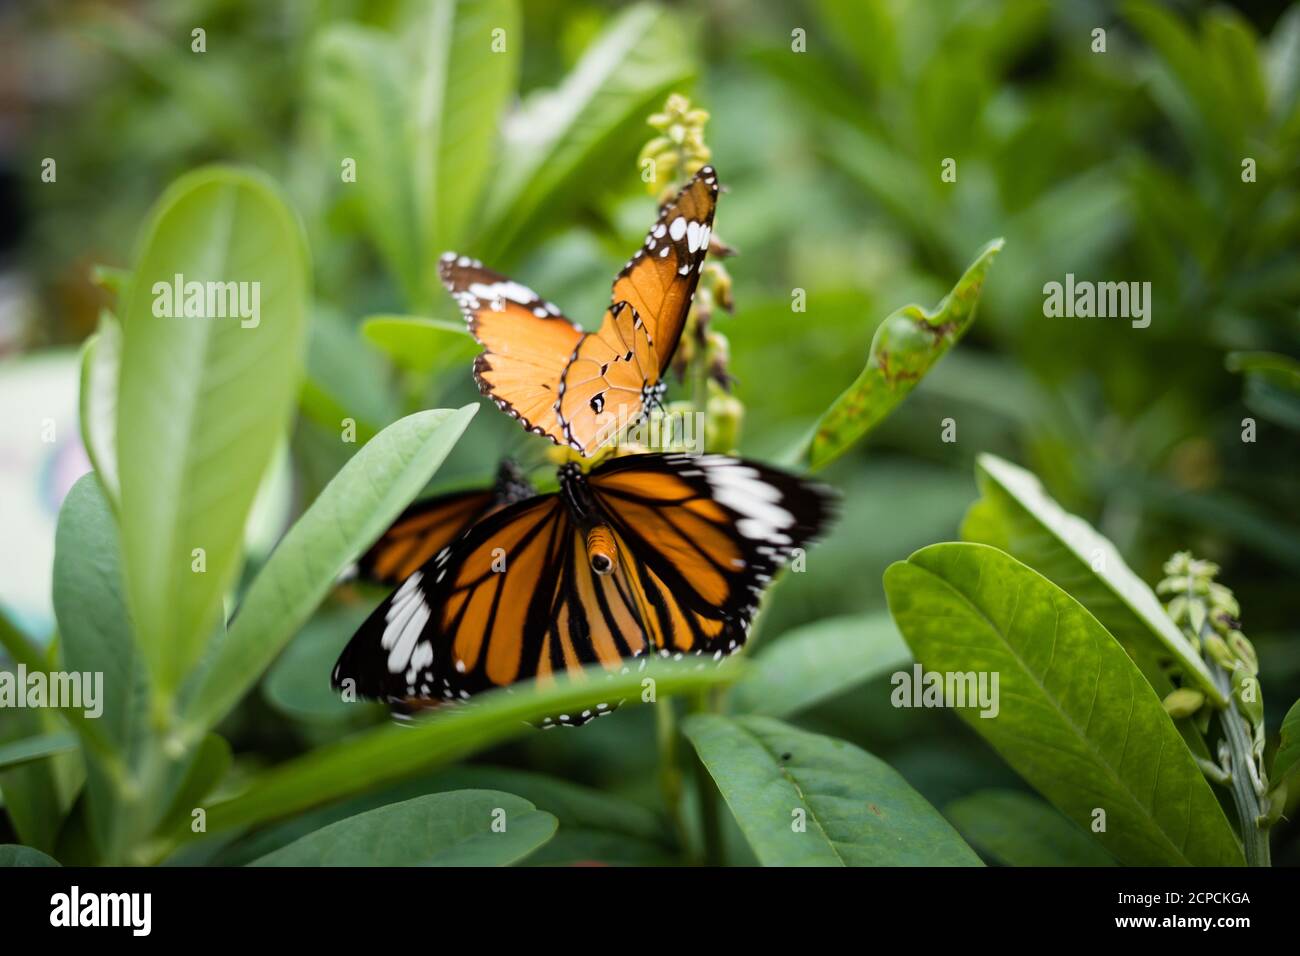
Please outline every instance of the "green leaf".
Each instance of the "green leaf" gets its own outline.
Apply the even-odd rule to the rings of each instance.
[[[77,739],[74,734],[66,732],[57,732],[23,738],[0,746],[0,770],[8,769],[55,755],[72,751],[77,748]]]
[[[949,803],[944,813],[970,843],[1001,864],[1026,867],[1063,866],[1105,867],[1115,865],[1115,861],[1102,847],[1097,839],[1078,827],[1040,799],[1020,791],[1008,790],[983,790]]]
[[[653,842],[664,842],[670,839],[663,820],[646,808],[622,798],[547,775],[510,768],[472,765],[449,768],[437,773],[428,783],[440,790],[469,789],[505,790],[523,797],[556,817],[564,828],[607,832]]]
[[[369,238],[402,288],[406,300],[416,307],[428,307],[431,290],[426,272],[432,269],[427,235],[419,217],[424,207],[416,192],[417,176],[409,143],[409,125],[413,119],[408,88],[411,76],[395,40],[377,29],[346,23],[328,26],[318,41],[311,70],[313,98],[329,121],[336,156],[355,162],[356,180],[341,187],[353,195],[357,211],[362,216]]]
[[[203,802],[219,785],[229,772],[233,761],[230,745],[218,734],[208,734],[198,747],[188,770],[159,826],[161,832],[191,823],[194,809],[204,806]]]
[[[97,332],[88,339],[83,347],[80,385],[79,412],[82,443],[110,502],[116,510],[121,499],[116,456],[116,430],[118,383],[122,343],[121,324],[109,310],[101,310]]]
[[[343,701],[324,676],[330,674],[341,649],[366,619],[372,609],[368,604],[359,604],[316,615],[289,644],[272,666],[262,685],[263,696],[271,706],[284,715],[305,722],[345,722],[359,716],[359,708]]]
[[[887,611],[868,614],[828,618],[799,628],[768,645],[764,643],[753,658],[747,676],[733,688],[729,700],[733,711],[778,717],[787,717],[906,664],[912,656]]]
[[[590,862],[618,865],[664,865],[678,862],[665,822],[650,810],[626,799],[543,774],[499,767],[470,765],[448,768],[418,782],[423,789],[441,791],[471,789],[501,790],[518,795],[558,818],[559,829],[555,837],[528,860],[529,866],[551,866]]]
[[[1293,704],[1283,720],[1280,729],[1280,740],[1278,748],[1274,755],[1269,776],[1274,786],[1280,784],[1300,769],[1300,700]]]
[[[57,860],[38,850],[22,845],[6,844],[0,846],[0,868],[49,867],[56,867],[60,866]]]
[[[466,790],[424,796],[372,810],[330,825],[254,862],[253,866],[504,866],[521,860],[552,837],[558,824],[554,816],[537,810],[530,802],[511,794],[488,790]]]
[[[73,756],[56,754],[45,760],[0,768],[0,805],[20,840],[37,848],[53,850],[65,815],[81,785],[80,760]],[[19,742],[61,732],[64,728],[52,709],[0,709],[0,744]],[[35,671],[46,672],[57,666],[54,650],[42,654],[22,632],[18,630],[0,608],[0,643],[16,664],[24,665],[29,673]],[[82,718],[81,725],[93,723]]]
[[[461,242],[491,170],[500,116],[516,88],[523,33],[518,5],[512,0],[484,0],[474,3],[434,0],[403,28],[402,40],[373,29],[350,24],[332,26],[321,36],[313,73],[317,95],[332,124],[338,155],[356,161],[356,180],[343,188],[354,192],[370,238],[387,261],[412,308],[427,309],[435,302],[438,283],[435,266],[438,253]],[[503,29],[504,49],[493,47],[495,29]]]
[[[125,601],[118,529],[102,485],[90,473],[78,480],[66,497],[59,514],[55,545],[53,603],[63,643],[63,665],[71,672],[103,674],[99,718],[74,725],[81,729],[91,724],[106,746],[87,748],[88,815],[95,842],[107,860],[117,861],[131,837],[127,830],[148,826],[127,803],[124,793],[128,788],[142,799],[139,787],[126,785],[148,758],[152,745],[148,717],[148,676],[133,636],[131,620]]]
[[[222,618],[222,597],[239,568],[244,523],[263,475],[288,424],[296,396],[309,293],[305,247],[299,224],[272,184],[258,174],[222,167],[210,167],[185,175],[170,187],[155,207],[145,231],[123,317],[123,344],[117,422],[124,560],[128,596],[138,642],[153,678],[155,707],[169,707],[181,682],[201,654],[214,622]],[[244,283],[250,297],[258,290],[259,315],[249,318],[156,317],[157,296],[179,276],[188,282]],[[205,572],[192,571],[196,548],[204,552]]]
[[[1294,430],[1300,430],[1300,362],[1282,354],[1267,352],[1230,352],[1226,358],[1226,366],[1230,371],[1242,373],[1246,379],[1244,399],[1247,406],[1258,415]]]
[[[644,117],[661,106],[666,95],[693,73],[686,41],[675,14],[655,5],[637,4],[612,19],[557,89],[533,92],[519,112],[507,119],[500,165],[489,199],[482,255],[496,262],[507,260],[545,234],[554,223],[565,221],[594,184],[614,180],[624,168],[631,172],[631,161],[650,131]]]
[[[464,322],[414,316],[377,315],[364,318],[361,327],[362,336],[382,352],[399,368],[423,374],[436,374],[457,365],[468,368],[479,349]]]
[[[726,801],[762,865],[804,866],[980,865],[980,860],[944,818],[884,762],[846,742],[802,731],[766,716],[733,718],[710,714],[696,714],[687,719],[683,728]]]
[[[282,540],[247,592],[227,635],[203,671],[194,690],[182,706],[181,744],[193,744],[225,715],[254,684],[293,635],[301,628],[344,570],[378,537],[429,481],[477,411],[476,404],[453,410],[430,410],[411,415],[386,428],[350,459]]]
[[[1165,612],[1155,593],[1127,566],[1112,543],[1082,519],[1067,512],[1047,494],[1035,475],[993,455],[983,454],[977,458],[977,479],[984,498],[973,505],[962,526],[962,538],[999,547],[1055,583],[1087,608],[1129,654],[1163,697],[1172,687],[1160,668],[1163,659],[1171,657],[1210,699],[1221,706],[1227,702],[1199,654]]]
[[[480,205],[480,194],[491,172],[500,118],[516,88],[524,34],[519,6],[514,0],[479,0],[473,3],[438,0],[430,4],[417,29],[408,29],[405,35],[416,65],[410,86],[413,159],[422,219],[433,236],[425,269],[436,284],[432,262],[441,252],[458,247]]]
[[[20,842],[44,851],[53,852],[65,820],[81,785],[80,762],[75,755],[54,754],[43,760],[31,761],[0,768],[0,792],[3,796],[3,811]],[[22,741],[58,732],[61,728],[57,716],[48,709],[17,708],[0,711],[0,744]],[[40,671],[47,672],[57,665],[51,661],[41,664]]]
[[[733,681],[743,668],[733,661],[708,669],[667,661],[653,661],[643,671],[606,677],[601,670],[580,680],[560,679],[546,689],[528,685],[484,694],[468,704],[456,706],[408,726],[387,725],[320,748],[257,776],[241,793],[208,809],[208,833],[213,834],[258,824],[403,779],[421,771],[444,765],[516,736],[538,732],[525,722],[588,709],[605,700],[640,701],[644,680],[653,677],[658,700],[673,694],[691,692]],[[174,836],[182,840],[193,839],[187,831]],[[159,847],[160,856],[171,847]]]
[[[879,424],[903,400],[973,322],[986,274],[1003,243],[999,238],[985,246],[946,298],[933,311],[909,304],[890,315],[879,326],[874,335],[867,364],[855,382],[838,397],[817,423],[806,453],[809,468],[817,470],[834,460]]]
[[[670,839],[663,821],[649,810],[626,799],[536,773],[472,763],[411,777],[396,784],[297,814],[280,823],[262,828],[240,841],[218,858],[219,865],[240,865],[285,846],[299,838],[335,822],[378,807],[428,794],[459,790],[499,790],[518,795],[560,820],[560,835],[529,861],[530,865],[597,859],[609,863],[660,863],[671,856]],[[610,852],[610,856],[573,855],[599,847]]]
[[[1154,691],[1118,643],[1084,607],[1045,577],[1001,551],[981,544],[945,543],[923,549],[886,570],[885,585],[891,612],[921,665],[930,672],[998,675],[997,716],[982,718],[974,702],[955,709],[1025,779],[1079,826],[1090,827],[1096,810],[1104,811],[1106,830],[1098,838],[1119,861],[1136,865],[1242,865],[1242,850],[1219,804]]]

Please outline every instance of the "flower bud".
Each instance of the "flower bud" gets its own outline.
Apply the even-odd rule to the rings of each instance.
[[[1181,688],[1172,692],[1164,698],[1163,705],[1166,712],[1174,719],[1181,719],[1193,716],[1203,705],[1205,701],[1204,693],[1191,688]]]
[[[1232,673],[1233,697],[1239,709],[1248,718],[1252,725],[1258,725],[1263,719],[1263,706],[1257,677],[1248,673],[1245,668],[1239,668]]]
[[[1214,662],[1228,671],[1234,670],[1237,666],[1237,661],[1227,644],[1218,634],[1210,633],[1204,638],[1203,643],[1205,651]]]
[[[708,400],[708,411],[705,434],[706,448],[711,451],[732,452],[739,446],[740,433],[745,408],[738,398],[710,384],[711,393]]]
[[[1258,675],[1258,655],[1253,645],[1240,630],[1234,630],[1229,633],[1227,640],[1227,646],[1235,657],[1253,677]]]

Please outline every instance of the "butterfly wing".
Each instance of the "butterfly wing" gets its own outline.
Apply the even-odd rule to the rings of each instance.
[[[718,190],[715,170],[707,165],[663,208],[642,245],[614,279],[611,305],[598,332],[586,336],[578,345],[564,377],[558,409],[566,443],[587,457],[623,428],[639,420],[651,391],[658,385],[678,346],[709,245]]]
[[[383,535],[357,562],[358,577],[378,584],[397,586],[483,518],[509,504],[537,494],[529,481],[512,461],[504,460],[499,467],[494,487],[432,497],[411,504]]]
[[[406,509],[383,535],[358,561],[357,568],[359,578],[375,583],[396,586],[434,557],[446,546],[458,538],[493,507],[495,496],[492,490],[484,489],[439,496],[415,502]]]
[[[336,689],[350,681],[359,695],[391,701],[465,699],[478,692],[531,679],[545,681],[564,671],[574,676],[595,662],[612,672],[649,653],[723,656],[741,646],[762,589],[794,550],[806,546],[831,520],[831,495],[821,486],[757,465],[722,456],[640,455],[611,460],[589,474],[563,477],[567,492],[529,498],[482,520],[402,583],[374,612],[344,649],[332,677]],[[607,574],[594,572],[582,525],[574,519],[570,501],[589,500],[593,514],[611,532],[619,559]],[[557,723],[577,724],[612,709],[605,705],[580,714],[559,715]]]
[[[721,657],[742,645],[763,589],[796,550],[807,547],[832,521],[834,497],[828,488],[774,469],[721,455],[637,455],[609,460],[586,477],[586,486],[618,539],[620,565],[629,566],[632,585],[649,640],[662,655],[702,654]]]
[[[649,387],[659,379],[658,355],[638,314],[625,303],[616,303],[610,308],[599,331],[584,338],[562,376],[559,393],[560,420],[565,443],[588,457],[626,428],[639,421],[645,410]]]
[[[651,227],[642,246],[616,277],[613,284],[611,301],[627,303],[639,315],[658,354],[660,375],[668,367],[683,330],[710,241],[718,194],[716,170],[705,165],[676,196],[662,207],[655,225]]]
[[[601,663],[610,672],[647,650],[627,579],[620,575],[598,577],[589,567],[583,537],[559,495],[551,494],[511,505],[481,522],[408,579],[373,612],[347,645],[333,672],[332,683],[337,690],[350,680],[358,695],[401,704],[415,699],[464,700],[478,692],[534,678],[544,682],[561,673],[581,674],[586,664]],[[559,715],[554,722],[574,725],[613,709],[607,704],[582,715]]]
[[[483,267],[478,261],[447,252],[439,262],[440,279],[461,308],[472,334],[485,350],[474,361],[474,375],[482,393],[491,397],[504,412],[519,419],[525,428],[561,444],[564,436],[555,411],[560,379],[583,336],[582,330],[529,288]]]

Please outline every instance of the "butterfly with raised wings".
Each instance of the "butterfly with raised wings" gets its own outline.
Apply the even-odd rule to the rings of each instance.
[[[593,663],[612,673],[625,668],[629,660],[655,654],[675,658],[691,655],[720,659],[741,647],[763,589],[795,550],[805,548],[831,521],[833,496],[828,488],[765,466],[721,455],[642,454],[610,459],[586,474],[573,462],[559,471],[559,491],[518,500],[478,521],[410,575],[371,614],[343,651],[332,673],[333,687],[399,705],[435,700],[460,701],[487,689],[579,671]],[[563,715],[543,723],[577,725],[612,709],[603,705],[579,714]]]
[[[715,169],[705,165],[673,199],[663,205],[643,244],[614,279],[610,304],[597,331],[586,332],[529,288],[482,266],[480,261],[448,252],[440,259],[440,278],[460,307],[472,333],[485,350],[475,359],[474,374],[481,391],[529,430],[589,457],[626,427],[634,426],[663,393],[664,377],[680,339],[710,243],[719,188]]]

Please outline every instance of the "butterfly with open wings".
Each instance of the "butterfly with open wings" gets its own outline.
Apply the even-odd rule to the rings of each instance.
[[[481,391],[531,431],[589,457],[639,418],[662,395],[664,376],[681,337],[709,247],[719,188],[715,169],[705,165],[673,199],[663,205],[644,242],[614,279],[610,304],[597,331],[586,332],[528,287],[483,267],[479,261],[447,252],[439,265],[441,279],[462,310],[471,331],[484,350],[475,360],[474,373]]]
[[[346,646],[333,671],[332,685],[398,705],[427,700],[462,700],[484,690],[599,665],[611,673],[625,668],[629,660],[649,655],[724,657],[741,647],[763,588],[796,550],[804,548],[830,523],[833,497],[825,487],[765,466],[721,455],[642,454],[610,459],[586,474],[573,462],[561,468],[559,491],[519,500],[481,519],[414,572],[378,606]],[[580,724],[612,709],[604,704],[580,714],[562,715],[543,724]]]

